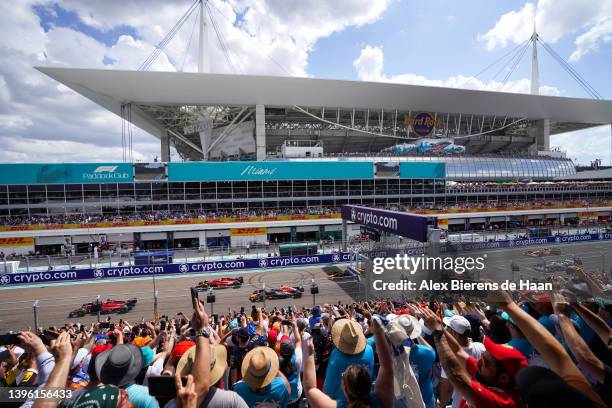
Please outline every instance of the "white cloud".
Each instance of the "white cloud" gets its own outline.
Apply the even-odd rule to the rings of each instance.
[[[571,158],[577,163],[584,164],[588,164],[595,159],[601,159],[603,165],[610,165],[610,140],[612,131],[610,125],[605,125],[584,130],[555,135],[551,136],[551,145],[558,146],[563,150],[567,152],[567,157]]]
[[[420,85],[469,89],[521,93],[530,93],[530,80],[526,79],[521,79],[514,81],[503,82],[493,81],[484,82],[474,77],[470,77],[459,75],[450,77],[444,80],[436,79],[429,79],[423,76],[410,73],[387,76],[384,72],[384,56],[382,48],[375,46],[366,45],[362,49],[358,58],[352,62],[357,72],[357,75],[360,80],[377,82],[387,82]],[[547,95],[559,96],[560,92],[557,88],[545,85],[540,87],[540,94]]]
[[[46,33],[32,6],[44,7],[48,13],[54,14],[56,1],[51,0],[25,0],[17,2],[0,1],[0,126],[0,161],[88,161],[121,159],[121,119],[33,69],[35,65],[123,69],[135,70],[140,65],[191,4],[192,0],[110,0],[91,2],[76,0],[59,0],[57,5],[76,14],[82,23],[107,33],[116,28],[129,27],[136,35],[124,34],[113,44],[107,45],[72,27],[49,27]],[[266,53],[283,65],[290,75],[306,75],[309,53],[319,39],[345,29],[371,23],[379,19],[391,0],[349,0],[341,2],[316,0],[298,1],[274,0],[210,0],[213,17],[233,57],[235,68],[229,67],[209,20],[209,56],[212,71],[276,75],[288,75],[264,54]],[[196,52],[198,33],[196,28],[187,54],[186,50],[195,18],[195,14],[182,28],[150,68],[154,70],[174,71],[181,68],[185,60],[185,71],[197,70]],[[151,136],[137,129],[134,134],[135,159],[150,160],[159,153],[159,141]]]
[[[501,16],[493,27],[487,33],[477,36],[479,40],[485,42],[487,49],[491,50],[498,47],[504,47],[509,43],[520,44],[529,38],[533,30],[533,25],[535,21],[539,33],[544,41],[554,43],[566,36],[582,32],[575,40],[575,49],[571,56],[572,61],[576,61],[588,53],[596,49],[600,42],[610,41],[612,33],[612,0],[538,0],[537,6],[529,2],[523,5],[520,9],[511,11]]]

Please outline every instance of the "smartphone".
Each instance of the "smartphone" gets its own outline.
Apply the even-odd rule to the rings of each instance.
[[[0,336],[0,346],[13,345],[17,345],[21,343],[21,341],[18,337],[18,334],[3,334],[1,335]]]
[[[195,311],[197,308],[197,303],[199,302],[198,291],[196,288],[192,287],[191,289],[190,287],[190,293],[192,301],[192,306]]]
[[[240,314],[243,314],[244,312],[244,307],[242,306],[240,310]]]
[[[174,376],[151,376],[148,378],[149,384],[150,394],[155,397],[159,397],[174,398],[176,395],[176,387],[175,380]],[[187,377],[182,377],[182,385],[185,386],[187,382]]]
[[[294,323],[290,320],[285,319],[287,320],[281,320],[281,325],[292,326],[293,324]]]
[[[109,329],[110,331],[114,331],[115,329],[115,325],[114,323],[110,323],[109,325]]]
[[[160,325],[160,330],[163,331],[165,330],[166,326],[166,322],[165,320],[161,320]]]
[[[61,334],[54,331],[48,330],[44,330],[43,333],[46,336],[50,339],[55,339]]]
[[[99,324],[99,328],[104,329],[108,329],[110,327],[110,323],[108,322],[100,322]]]

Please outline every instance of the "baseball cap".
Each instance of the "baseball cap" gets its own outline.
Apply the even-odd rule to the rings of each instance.
[[[272,344],[276,343],[278,336],[278,331],[273,329],[268,332],[268,341],[271,345]]]
[[[505,369],[511,376],[516,377],[516,375],[521,368],[527,367],[528,364],[523,354],[518,349],[506,344],[498,344],[494,342],[487,337],[484,337],[484,345],[486,349],[493,358],[501,362]]]
[[[465,335],[467,333],[471,330],[471,325],[469,321],[464,317],[460,315],[454,315],[450,317],[444,317],[443,320],[444,324],[452,329],[452,330],[461,335]]]
[[[175,345],[172,351],[172,359],[173,363],[176,363],[188,349],[194,346],[195,346],[195,342],[194,342],[190,340],[184,340]]]

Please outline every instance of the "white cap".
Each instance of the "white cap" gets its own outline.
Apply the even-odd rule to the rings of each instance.
[[[443,318],[444,324],[449,327],[458,334],[463,335],[467,332],[471,330],[471,325],[469,321],[464,317],[460,315],[455,315],[451,317],[447,317]]]

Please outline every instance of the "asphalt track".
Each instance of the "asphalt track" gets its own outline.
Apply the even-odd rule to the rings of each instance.
[[[0,332],[23,329],[34,325],[33,310],[32,306],[35,300],[39,300],[37,309],[39,325],[62,325],[68,321],[90,323],[98,320],[96,315],[75,319],[68,319],[68,313],[83,303],[92,302],[98,294],[103,299],[125,299],[131,297],[138,297],[138,303],[132,311],[122,315],[112,315],[114,319],[124,318],[131,323],[138,321],[143,317],[150,319],[153,315],[153,279],[149,277],[109,281],[82,283],[68,283],[11,288],[3,288],[0,292]],[[354,281],[341,282],[329,280],[326,272],[334,272],[346,266],[330,266],[326,267],[309,267],[222,273],[226,276],[244,276],[244,283],[241,288],[216,290],[215,313],[225,313],[229,308],[250,310],[252,303],[247,299],[253,290],[262,288],[264,281],[267,288],[283,285],[305,285],[304,297],[297,299],[267,300],[265,305],[268,310],[274,307],[292,307],[312,306],[313,300],[309,290],[311,280],[315,278],[320,292],[316,297],[316,304],[346,302],[365,298],[364,286]],[[534,258],[526,256],[525,252],[539,247],[487,250],[486,271],[480,277],[490,277],[496,280],[542,277],[543,273],[533,269],[536,265],[546,261],[558,261],[576,257],[580,258],[586,271],[604,270],[609,273],[612,269],[612,242],[590,242],[546,246],[562,249],[560,255]],[[158,293],[158,313],[172,315],[180,311],[186,314],[191,314],[191,304],[188,288],[205,279],[211,279],[218,274],[157,277],[154,282]],[[387,281],[400,278],[400,271],[391,271],[380,276]],[[483,252],[464,252],[459,256],[480,256]],[[512,272],[509,265],[513,262],[519,266],[520,271]],[[367,293],[372,297],[381,296],[371,289]],[[394,292],[398,298],[402,293]]]

